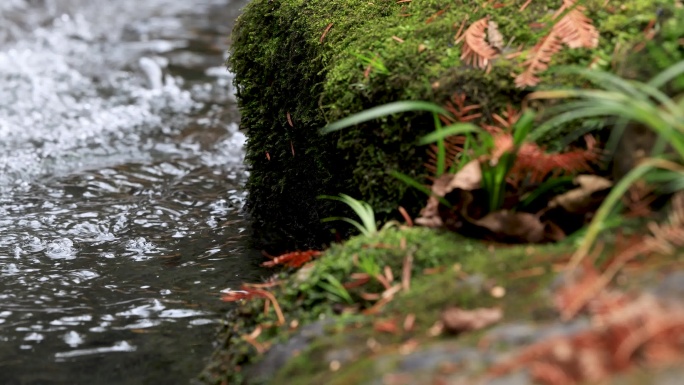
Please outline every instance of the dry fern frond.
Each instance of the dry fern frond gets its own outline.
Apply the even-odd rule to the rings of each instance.
[[[540,79],[535,75],[547,69],[551,60],[553,55],[560,51],[562,47],[562,41],[559,37],[554,29],[537,44],[532,50],[531,57],[524,62],[522,66],[526,67],[525,71],[523,72],[515,78],[515,83],[516,87],[521,88],[528,86],[531,87],[537,85]]]
[[[592,23],[592,20],[583,14],[584,7],[574,5],[574,0],[564,0],[564,8],[573,8],[559,21],[554,25],[553,29],[563,42],[570,48],[596,48],[598,45],[599,33]]]
[[[444,139],[445,151],[446,149],[445,169],[450,169],[457,158],[464,150],[465,137],[461,136],[452,136]],[[428,159],[424,165],[430,176],[431,175],[436,175],[437,167],[437,158],[438,146],[433,144],[427,149]],[[432,176],[427,178],[432,180]]]
[[[464,34],[464,42],[462,50],[461,60],[465,60],[466,64],[472,65],[481,69],[489,69],[490,61],[498,55],[498,51],[486,41],[486,31],[488,24],[490,18],[486,17],[475,22],[468,27]]]
[[[516,87],[521,88],[528,86],[536,86],[539,82],[539,78],[535,75],[547,69],[552,56],[561,50],[563,43],[570,48],[594,48],[598,46],[599,33],[592,23],[592,20],[586,16],[583,12],[585,8],[575,4],[575,0],[563,0],[563,4],[559,10],[554,14],[554,19],[564,12],[568,11],[559,21],[555,23],[551,31],[532,51],[532,57],[522,64],[526,68],[524,72],[516,77],[515,81]]]
[[[445,124],[462,123],[470,122],[483,116],[480,112],[476,112],[482,107],[478,104],[466,104],[466,94],[457,92],[452,95],[451,100],[447,101],[444,108],[454,117],[440,116],[440,120]]]
[[[587,149],[575,149],[561,153],[547,153],[544,148],[534,143],[526,142],[519,147],[516,160],[509,174],[509,182],[516,185],[527,177],[533,183],[539,183],[549,176],[558,176],[564,174],[572,174],[592,170],[591,164],[597,162],[600,157],[600,153],[595,147],[593,138],[586,135]],[[505,153],[514,149],[512,128],[521,116],[521,112],[509,105],[501,115],[497,114],[492,115],[493,119],[497,125],[481,124],[482,128],[494,136],[494,148],[490,158],[498,159]]]

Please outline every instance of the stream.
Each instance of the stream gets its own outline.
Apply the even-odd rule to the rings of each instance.
[[[258,267],[259,252],[248,247],[250,223],[242,211],[247,173],[242,164],[244,136],[237,128],[238,115],[230,74],[223,65],[231,27],[245,1],[211,0],[1,0],[0,5],[0,233],[0,384],[187,384],[200,371],[213,349],[212,343],[218,323],[229,305],[219,301],[219,291],[258,279],[265,273]]]

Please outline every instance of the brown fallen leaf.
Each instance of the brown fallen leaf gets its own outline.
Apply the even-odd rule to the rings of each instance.
[[[604,178],[594,175],[578,175],[574,181],[579,187],[557,196],[549,202],[549,208],[561,207],[570,213],[584,213],[592,210],[597,202],[597,198],[595,194],[609,189],[614,183]]]
[[[395,319],[387,319],[385,320],[378,320],[374,322],[373,327],[375,331],[380,332],[392,334],[397,334],[399,331],[399,327]]]
[[[502,210],[488,214],[484,217],[471,223],[476,226],[487,230],[491,233],[491,237],[498,241],[505,242],[511,242],[538,243],[545,240],[545,227],[538,217],[533,214],[522,212],[515,212],[506,210]]]
[[[472,310],[466,310],[454,307],[442,311],[441,320],[445,330],[452,333],[457,333],[478,330],[497,322],[502,318],[504,312],[499,308],[480,308]]]
[[[635,367],[648,368],[656,368],[674,364],[680,364],[684,359],[684,308],[680,303],[657,298],[650,293],[635,295],[604,289],[593,297],[591,304],[587,308],[591,321],[588,327],[573,334],[563,335],[542,340],[524,348],[507,359],[489,369],[490,378],[497,377],[519,370],[528,370],[534,383],[550,385],[588,383],[602,383],[611,376]],[[576,289],[583,290],[583,285],[579,285]]]
[[[498,24],[492,20],[488,21],[487,34],[487,39],[490,45],[495,48],[500,52],[504,49],[504,38],[498,28]]]
[[[418,225],[429,227],[440,227],[444,224],[439,213],[439,198],[443,198],[448,194],[457,189],[468,191],[476,190],[481,187],[482,173],[479,160],[472,160],[465,165],[462,169],[455,174],[445,174],[434,181],[432,188],[433,195],[429,198],[427,204],[421,211],[421,215],[415,221]]]

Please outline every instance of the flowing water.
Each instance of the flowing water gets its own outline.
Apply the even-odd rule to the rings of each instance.
[[[226,305],[218,300],[219,291],[259,277],[258,253],[248,248],[248,221],[241,213],[245,192],[241,189],[247,175],[242,165],[244,135],[237,130],[237,115],[230,73],[222,66],[229,32],[243,2],[223,0],[1,0],[0,5],[0,283],[0,384],[185,384],[198,373],[212,349],[212,337]]]

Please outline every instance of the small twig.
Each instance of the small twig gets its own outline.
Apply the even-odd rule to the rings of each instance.
[[[259,290],[261,295],[262,295],[268,299],[273,305],[275,311],[278,318],[278,324],[281,325],[285,324],[285,319],[281,309],[274,295],[267,291],[263,290]]]
[[[403,327],[404,331],[412,331],[415,325],[415,321],[416,317],[414,313],[409,313],[405,318],[404,322],[403,323]]]
[[[449,5],[446,6],[446,7],[438,11],[427,19],[426,22],[426,24],[430,24],[431,23],[436,19],[447,11],[449,7]]]
[[[413,221],[410,216],[406,210],[406,209],[401,206],[399,206],[398,209],[400,213],[404,219],[408,227],[413,227],[414,224]]]
[[[459,42],[464,39],[463,31],[467,22],[468,18],[466,17],[462,22],[455,36],[454,35],[455,44],[461,43]]]
[[[411,273],[413,261],[413,257],[411,254],[407,254],[404,259],[403,267],[402,272],[402,286],[403,290],[408,291],[410,290]]]
[[[255,340],[261,334],[262,330],[261,326],[257,326],[251,333],[247,335],[243,335],[242,338],[244,340],[254,347],[257,351],[260,354],[264,353],[266,349],[266,347],[262,344]]]
[[[388,282],[393,282],[394,280],[393,272],[389,266],[385,266],[384,268],[384,272],[385,276],[386,277]]]
[[[364,72],[364,78],[368,78],[370,75],[370,71],[371,73],[372,67],[370,63],[366,68]]]
[[[528,0],[520,7],[519,11],[521,12],[525,10],[529,5],[532,1],[533,0]]]
[[[331,28],[332,28],[333,24],[334,23],[329,23],[321,36],[319,42],[320,43],[322,44],[324,40],[324,39]]]

